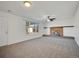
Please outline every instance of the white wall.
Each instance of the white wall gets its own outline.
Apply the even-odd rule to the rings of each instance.
[[[41,25],[39,25],[40,28],[39,29],[39,33],[26,34],[26,26],[25,28],[26,22],[22,19],[24,18],[14,15],[4,12],[1,12],[0,10],[0,14],[4,16],[4,18],[8,20],[8,44],[7,42],[8,45],[11,44],[17,43],[23,41],[35,38],[42,36],[42,32],[41,28],[42,29]]]
[[[24,40],[25,30],[25,22],[22,17],[17,16],[9,14],[7,15],[8,23],[8,44],[11,44],[23,41]]]
[[[67,17],[67,19],[63,18],[61,19],[57,19],[51,22],[44,23],[47,24],[44,26],[48,27],[45,31],[46,34],[50,34],[50,27],[63,26],[72,26],[73,24],[73,19],[71,18],[68,19]],[[64,28],[64,35],[66,36],[70,36],[69,34],[73,34],[71,33],[73,32],[69,30],[72,28],[67,29],[69,28]],[[72,36],[74,35],[71,35],[71,37]]]
[[[74,27],[64,27],[63,30],[63,36],[74,37],[74,32],[73,31]]]
[[[46,35],[50,35],[50,28],[49,27],[44,29],[44,34]]]
[[[74,33],[75,39],[78,45],[79,45],[79,6],[74,17],[74,27],[75,25],[74,29]]]

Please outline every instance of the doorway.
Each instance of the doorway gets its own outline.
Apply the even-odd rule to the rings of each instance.
[[[3,19],[6,17],[1,17],[0,15],[0,46],[3,46],[8,44],[8,25],[7,27],[8,23],[7,19]]]

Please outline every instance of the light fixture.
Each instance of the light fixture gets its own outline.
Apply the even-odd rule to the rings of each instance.
[[[52,21],[56,19],[55,16],[48,16],[48,18],[51,22]]]
[[[26,7],[31,7],[32,4],[31,1],[25,1],[24,4]]]

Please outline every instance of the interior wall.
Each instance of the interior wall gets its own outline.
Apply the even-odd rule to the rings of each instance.
[[[48,28],[49,27],[51,27],[54,26],[52,27],[57,26],[67,26],[72,25],[73,20],[72,22],[71,20],[73,19],[69,18],[65,18],[61,19],[55,19],[54,21],[50,22],[47,23]]]
[[[75,39],[78,45],[79,45],[79,5],[78,8],[74,17],[74,27],[75,25],[74,29],[74,33]]]
[[[7,15],[8,19],[7,17],[8,21],[8,44],[11,44],[23,41],[24,40],[25,30],[25,20],[24,22],[22,17],[21,17],[9,14]]]
[[[63,36],[72,37],[74,37],[74,32],[73,31],[74,27],[64,27],[63,30]]]
[[[39,25],[40,29],[39,27],[39,32],[38,33],[26,34],[26,28],[25,24],[26,26],[26,21],[24,20],[22,19],[24,18],[14,15],[4,12],[0,11],[0,14],[4,16],[5,20],[6,18],[8,22],[8,42],[7,43],[8,45],[11,44],[17,43],[23,41],[28,40],[42,36],[42,28],[40,24]]]
[[[58,26],[72,26],[73,25],[73,19],[72,18],[67,18],[66,20],[64,17],[63,19],[57,19],[51,22],[48,22],[46,23],[46,27],[48,27],[47,30],[45,30],[45,32],[47,31],[47,34],[50,34],[50,31],[47,31],[47,30],[50,30],[50,27],[58,27]],[[63,34],[65,35],[68,36],[68,34],[73,33],[68,31],[70,31],[69,29],[66,29],[64,28],[63,32],[64,31],[64,33]],[[67,33],[65,33],[66,31]]]

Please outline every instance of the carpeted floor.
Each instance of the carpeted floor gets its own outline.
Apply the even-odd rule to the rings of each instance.
[[[29,58],[27,57],[34,58],[75,58],[79,57],[79,48],[74,39],[63,38],[59,37],[40,37],[42,38],[38,38],[36,39],[30,40],[15,44],[3,47],[0,47],[0,57],[7,57],[10,58],[8,57],[13,58]]]

